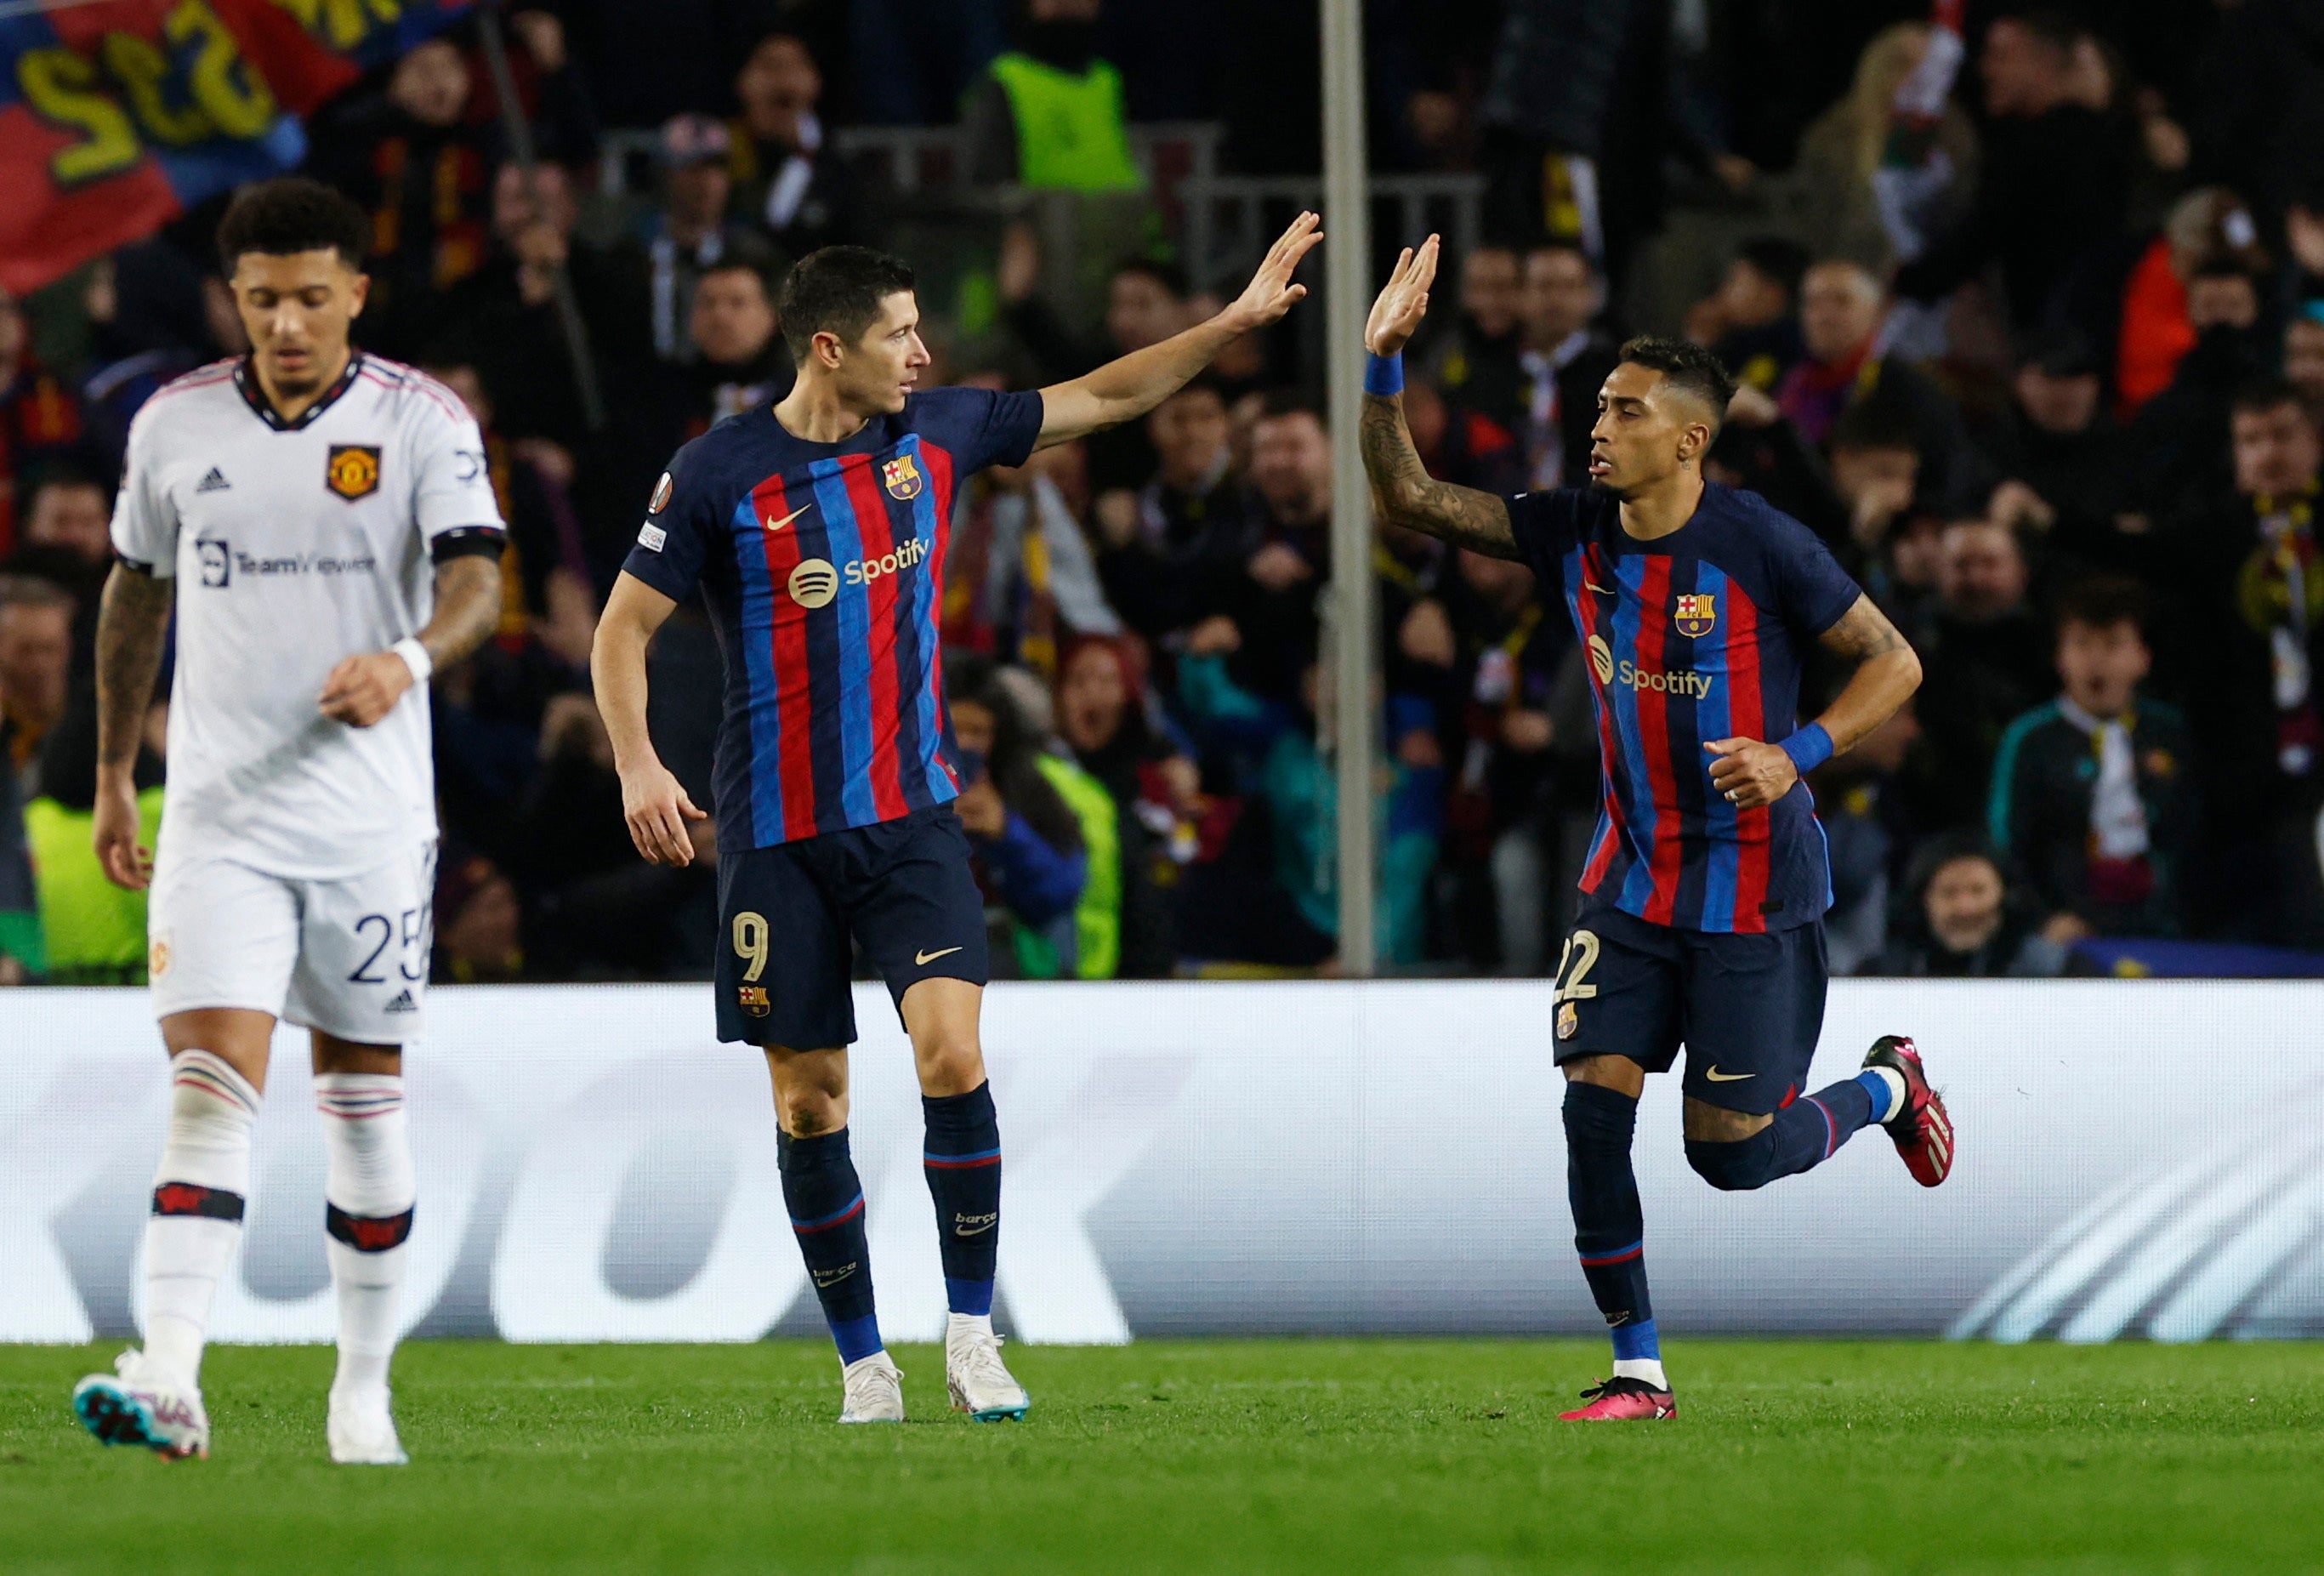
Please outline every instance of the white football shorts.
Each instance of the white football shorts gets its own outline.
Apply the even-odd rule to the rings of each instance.
[[[254,1009],[356,1043],[395,1046],[420,1038],[432,941],[432,897],[437,844],[432,837],[390,862],[355,877],[320,880],[273,876],[226,858],[194,853],[159,860],[149,899],[149,973],[156,1017],[209,1007]]]

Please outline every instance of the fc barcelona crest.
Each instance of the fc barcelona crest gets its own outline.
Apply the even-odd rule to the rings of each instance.
[[[1690,639],[1699,639],[1711,632],[1716,621],[1715,595],[1711,594],[1683,594],[1677,596],[1673,615],[1673,622],[1680,633]]]
[[[900,501],[908,501],[919,495],[923,489],[923,480],[912,454],[905,452],[884,463],[881,469],[883,485],[890,495]]]
[[[738,988],[739,1005],[747,1013],[754,1017],[764,1017],[770,1015],[771,1005],[768,990],[762,986],[742,985]]]
[[[349,502],[359,500],[375,492],[380,485],[382,448],[376,446],[342,445],[329,447],[326,480],[329,490]]]

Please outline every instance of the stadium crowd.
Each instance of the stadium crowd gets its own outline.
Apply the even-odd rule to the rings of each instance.
[[[1443,0],[1370,6],[1375,158],[1387,169],[1483,173],[1481,241],[1450,268],[1406,398],[1415,439],[1440,477],[1502,492],[1581,482],[1598,387],[1627,331],[1684,327],[1743,382],[1711,468],[1808,522],[1914,642],[1928,674],[1916,705],[1812,779],[1832,855],[1834,969],[1916,975],[2042,975],[2090,968],[2089,938],[2193,939],[2324,952],[2318,811],[2324,806],[2324,573],[2315,523],[2324,441],[2324,8],[2310,0],[2196,0],[2106,13],[1710,0]],[[911,246],[913,209],[837,149],[838,126],[958,123],[969,184],[1110,200],[1148,189],[1126,133],[1133,120],[1213,120],[1227,168],[1264,174],[1319,169],[1309,8],[1245,7],[1208,53],[1183,42],[1224,0],[664,0],[651,7],[573,1],[511,16],[517,114],[503,115],[471,27],[422,43],[313,119],[307,163],[374,215],[364,346],[434,373],[477,414],[512,539],[501,638],[434,691],[442,825],[436,971],[447,981],[706,976],[715,914],[711,834],[689,871],[639,862],[586,671],[594,621],[668,455],[724,415],[780,396],[790,376],[771,301],[786,263],[834,240]],[[1286,329],[1242,346],[1143,422],[976,479],[945,561],[945,675],[959,744],[983,770],[958,803],[991,898],[996,972],[1043,978],[1335,968],[1333,727],[1321,641],[1334,498],[1314,348]],[[95,606],[127,420],[168,378],[244,346],[208,250],[217,203],[26,301],[0,301],[0,968],[11,981],[142,978],[143,898],[109,888],[89,855]],[[1372,554],[1383,622],[1378,935],[1394,968],[1537,975],[1554,967],[1600,793],[1583,656],[1526,568],[1383,530]],[[1213,308],[1214,279],[1187,278],[1160,204],[1085,323],[1058,303],[1032,226],[993,226],[982,309],[924,294],[936,382],[1032,388],[1167,336]],[[719,658],[704,622],[679,616],[654,650],[655,726],[664,757],[706,805]],[[1642,259],[1675,207],[1719,214],[1743,240],[1682,322],[1648,321]],[[604,186],[608,131],[653,131],[651,180]],[[140,779],[155,816],[167,786],[158,714]],[[512,157],[514,117],[541,161]]]

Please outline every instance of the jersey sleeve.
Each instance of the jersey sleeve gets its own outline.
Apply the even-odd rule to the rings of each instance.
[[[1023,465],[1032,453],[1045,417],[1045,403],[1039,392],[1001,392],[975,388],[948,388],[933,391],[923,398],[927,404],[919,427],[927,438],[952,451],[961,475],[993,465],[1013,467]]]
[[[1570,489],[1515,494],[1505,499],[1512,532],[1523,560],[1535,571],[1539,599],[1554,605],[1564,592],[1563,577],[1565,558],[1574,545],[1578,530],[1577,494]]]
[[[113,512],[110,530],[113,548],[120,558],[145,568],[159,578],[174,576],[179,519],[156,467],[153,412],[151,403],[132,423],[122,481]]]
[[[485,447],[476,421],[448,390],[431,384],[420,392],[410,432],[414,476],[413,519],[431,552],[454,533],[470,531],[504,533],[506,529],[493,486]]]
[[[623,562],[622,570],[677,602],[690,598],[699,581],[715,537],[715,505],[696,441],[680,449],[656,484],[635,543]]]
[[[1812,638],[1821,636],[1840,621],[1864,594],[1856,581],[1841,567],[1826,544],[1804,525],[1785,516],[1777,516],[1780,521],[1775,577],[1783,616],[1789,624]]]

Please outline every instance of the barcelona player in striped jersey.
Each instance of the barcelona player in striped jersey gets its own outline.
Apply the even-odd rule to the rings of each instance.
[[[952,509],[971,474],[1141,416],[1185,384],[1236,337],[1279,319],[1305,292],[1291,274],[1322,237],[1315,216],[1304,213],[1272,246],[1243,295],[1212,319],[1062,384],[1023,393],[914,387],[927,364],[910,270],[863,247],[830,247],[802,259],[784,282],[779,313],[799,376],[780,402],[730,419],[680,449],[650,499],[646,519],[602,617],[592,660],[597,696],[613,740],[631,834],[647,860],[682,866],[695,857],[687,823],[706,818],[656,756],[647,729],[645,646],[678,602],[700,593],[720,639],[726,675],[714,779],[722,929],[715,988],[719,1037],[763,1046],[772,1076],[784,1202],[843,1362],[843,1422],[901,1421],[903,1392],[878,1331],[861,1186],[849,1152],[846,1047],[855,1037],[850,984],[853,942],[882,975],[912,1043],[927,1119],[926,1177],[935,1202],[948,1298],[947,1380],[953,1405],[982,1421],[1023,1415],[1028,1400],[1001,1360],[991,1320],[1000,1219],[1001,1145],[977,1033],[987,957],[982,907],[954,800],[982,770],[949,742],[937,634]]]
[[[1504,498],[1433,481],[1416,456],[1402,413],[1400,352],[1424,316],[1439,249],[1435,237],[1404,255],[1370,313],[1361,447],[1386,518],[1484,554],[1529,563],[1545,593],[1562,599],[1588,659],[1601,761],[1602,808],[1581,878],[1582,904],[1554,992],[1555,1058],[1564,1073],[1570,1196],[1582,1270],[1613,1336],[1614,1374],[1570,1420],[1674,1418],[1647,1290],[1642,1213],[1629,1153],[1646,1074],[1668,1070],[1684,1043],[1684,1141],[1690,1165],[1718,1189],[1751,1189],[1820,1165],[1866,1124],[1884,1123],[1916,1181],[1934,1187],[1950,1173],[1952,1129],[1910,1039],[1883,1036],[1854,1077],[1810,1092],[1804,1085],[1821,1026],[1827,977],[1821,918],[1831,901],[1825,845],[1802,776],[1880,725],[1917,687],[1921,668],[1911,648],[1807,529],[1755,495],[1704,482],[1702,458],[1720,428],[1735,386],[1717,360],[1694,345],[1634,339],[1600,391],[1586,487]],[[1821,715],[1802,725],[1795,714],[1802,666],[1811,642],[1856,665],[1848,684]]]

